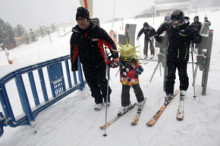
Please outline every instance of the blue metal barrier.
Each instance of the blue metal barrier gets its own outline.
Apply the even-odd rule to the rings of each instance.
[[[0,100],[2,107],[4,113],[0,112],[0,136],[4,133],[3,126],[8,126],[15,127],[21,125],[30,125],[32,120],[33,122],[39,113],[48,107],[74,91],[78,89],[82,90],[85,86],[85,81],[83,80],[83,76],[80,61],[80,59],[78,63],[78,78],[75,71],[72,73],[72,77],[74,84],[72,84],[70,71],[68,62],[70,58],[69,55],[58,58],[26,67],[16,70],[6,75],[0,79]],[[15,117],[9,98],[6,88],[6,84],[14,78],[16,85],[20,101],[21,106],[24,113],[20,116]],[[24,73],[28,75],[28,80],[30,84],[30,87],[34,102],[35,107],[31,107],[30,104],[28,95],[26,90],[27,88],[24,83],[23,77]],[[44,68],[47,69],[49,80],[50,89],[52,94],[52,98],[48,97],[48,93],[49,89],[46,88],[45,73],[43,70]],[[39,77],[40,87],[36,87],[36,79],[34,78],[33,71],[37,71]],[[39,95],[36,89],[41,87],[42,92],[44,101],[40,102]],[[64,73],[64,69],[66,70],[65,74],[67,79],[68,86],[67,88],[65,84]],[[65,64],[63,69],[62,63]],[[77,78],[79,81],[78,83]]]

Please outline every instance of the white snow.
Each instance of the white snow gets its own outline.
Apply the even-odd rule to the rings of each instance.
[[[219,11],[211,11],[201,12],[197,14],[189,14],[192,22],[194,15],[199,15],[201,22],[206,14],[213,25],[210,27],[214,29],[214,38],[213,42],[211,63],[208,82],[207,95],[203,97],[201,85],[202,73],[198,70],[196,81],[196,101],[193,97],[192,76],[192,68],[190,63],[188,66],[188,73],[190,80],[190,84],[184,106],[185,112],[185,117],[183,121],[177,121],[176,116],[179,100],[179,95],[174,99],[160,118],[154,127],[147,127],[146,123],[160,107],[163,103],[165,94],[163,91],[163,78],[158,68],[151,83],[149,80],[156,66],[157,62],[150,62],[146,64],[142,64],[144,68],[144,72],[140,77],[140,85],[147,100],[138,125],[133,127],[130,124],[134,116],[136,109],[128,113],[107,129],[107,137],[103,137],[104,131],[99,128],[105,122],[105,108],[98,112],[93,110],[94,105],[94,101],[90,94],[88,86],[82,91],[77,91],[47,109],[38,115],[32,127],[28,126],[22,126],[14,128],[8,127],[4,127],[5,132],[0,139],[0,146],[28,146],[32,145],[37,146],[208,146],[220,146],[220,141],[219,137],[220,133],[220,98],[220,91],[219,87],[220,75],[220,56],[220,28]],[[9,51],[14,57],[14,65],[8,65],[0,66],[0,77],[17,68],[69,54],[69,45],[70,33],[64,37],[58,37],[55,32],[51,37],[53,42],[51,44],[48,37],[40,39],[36,42],[29,45],[24,45]],[[108,120],[114,117],[119,110],[121,101],[120,97],[121,93],[121,85],[117,73],[118,69],[111,69],[111,74],[110,85],[112,89],[111,100],[111,105],[108,109]],[[150,25],[154,26],[156,30],[163,20],[162,16],[154,19],[151,18],[143,19],[132,19],[124,20],[124,24],[128,23],[137,24],[136,36],[142,26],[144,21],[148,21]],[[116,22],[114,25],[118,33],[122,33],[122,30],[120,30],[121,22]],[[135,43],[140,45],[141,52],[143,48],[143,42],[144,36],[142,35],[139,41]],[[108,33],[112,24],[100,24]],[[137,102],[132,88],[130,92],[132,103]],[[177,76],[175,88],[179,88],[178,74]],[[14,105],[18,101],[13,101]]]
[[[9,64],[5,51],[0,51],[0,57],[1,59],[0,66],[7,65]]]

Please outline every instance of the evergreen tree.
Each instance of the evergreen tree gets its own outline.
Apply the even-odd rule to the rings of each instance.
[[[53,24],[55,23],[51,24],[51,28],[52,32],[55,32],[56,30],[56,26]]]
[[[3,44],[3,48],[8,47],[6,48],[11,48],[16,46],[16,43],[14,38],[15,36],[13,29],[9,23],[7,22],[5,23],[1,18],[0,20],[0,44]]]
[[[45,28],[44,26],[40,26],[40,33],[42,38],[46,35]]]
[[[14,30],[15,31],[15,35],[16,37],[20,37],[24,35],[25,31],[24,27],[20,24],[18,24]]]
[[[11,25],[7,22],[5,24],[6,36],[6,40],[5,44],[7,48],[11,48],[16,46],[15,38],[15,34]]]
[[[29,37],[28,33],[25,33],[24,36],[25,43],[28,44],[30,43],[29,38]]]
[[[1,18],[0,21],[0,44],[4,44],[4,42],[6,35],[5,37],[4,26],[4,22]]]
[[[36,41],[36,36],[32,29],[30,29],[30,33],[29,34],[32,42]]]

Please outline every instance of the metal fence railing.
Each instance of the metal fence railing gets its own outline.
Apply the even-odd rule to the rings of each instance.
[[[71,72],[69,63],[70,59],[69,55],[43,62],[16,70],[6,75],[0,79],[0,100],[3,112],[2,113],[0,107],[0,136],[4,133],[3,126],[8,126],[15,127],[21,125],[30,125],[32,120],[33,122],[39,113],[51,105],[55,103],[64,97],[65,97],[74,91],[78,89],[82,90],[85,86],[85,81],[83,80],[83,76],[80,61],[78,63],[79,69],[75,72]]]

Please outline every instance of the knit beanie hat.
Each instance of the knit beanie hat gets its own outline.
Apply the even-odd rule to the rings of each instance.
[[[78,9],[77,7],[76,20],[80,17],[84,17],[85,18],[90,19],[89,16],[89,12],[86,8],[82,7],[79,7]]]

